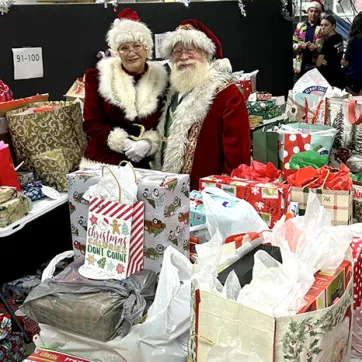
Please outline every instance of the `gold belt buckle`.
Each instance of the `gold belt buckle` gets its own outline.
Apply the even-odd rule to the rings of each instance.
[[[137,123],[133,124],[133,126],[136,126],[140,128],[140,133],[138,137],[130,135],[129,138],[135,141],[139,141],[142,137],[145,132],[145,127],[143,125],[139,124],[135,124]]]

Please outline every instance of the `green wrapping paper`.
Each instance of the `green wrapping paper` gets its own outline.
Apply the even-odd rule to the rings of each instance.
[[[265,120],[271,119],[277,117],[281,115],[281,111],[279,107],[276,105],[274,101],[258,101],[254,102],[247,102],[247,107],[249,115],[259,116],[263,118]]]
[[[0,227],[5,227],[16,221],[20,219],[28,213],[31,207],[31,203],[29,199],[22,195],[18,195],[18,197],[10,200],[1,204],[0,205]]]

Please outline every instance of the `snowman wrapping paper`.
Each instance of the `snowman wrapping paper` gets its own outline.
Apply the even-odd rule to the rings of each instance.
[[[183,175],[146,172],[143,176],[138,187],[138,200],[144,202],[145,211],[144,230],[144,269],[148,269],[159,273],[161,268],[163,258],[163,254],[166,248],[171,245],[185,255],[189,256],[189,218],[190,212],[189,189],[189,175]]]

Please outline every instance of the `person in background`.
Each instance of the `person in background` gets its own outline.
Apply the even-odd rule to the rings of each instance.
[[[362,95],[362,11],[354,18],[350,30],[348,43],[344,59],[342,63],[346,68],[346,82],[347,86],[346,88],[348,92],[355,96]]]
[[[322,19],[321,23],[321,27],[324,35],[326,37],[320,54],[317,60],[317,65],[318,69],[331,86],[336,87],[343,89],[344,87],[344,78],[343,71],[341,66],[341,62],[343,55],[343,39],[341,35],[336,32],[336,19],[332,15],[328,15]]]
[[[313,0],[308,3],[307,11],[308,17],[307,21],[298,23],[293,36],[293,49],[296,54],[293,64],[294,68],[294,83],[298,81],[300,77],[310,70],[316,67],[316,62],[323,45],[323,36],[320,25],[320,21],[321,13],[324,12],[324,4],[319,0]]]
[[[250,164],[250,130],[247,110],[243,96],[236,86],[232,75],[230,62],[223,58],[222,47],[217,37],[203,24],[197,20],[191,19],[181,22],[179,27],[168,35],[163,44],[163,51],[165,58],[171,59],[170,89],[164,113],[159,124],[159,131],[166,137],[155,166],[165,172],[182,173],[190,174],[191,189],[198,189],[199,179],[206,176],[215,175],[229,174],[241,164]]]
[[[147,26],[139,21],[138,13],[127,8],[120,12],[107,34],[107,41],[115,56],[105,58],[99,61],[96,69],[92,68],[86,71],[85,76],[84,122],[83,127],[89,141],[80,167],[82,168],[94,163],[101,163],[117,165],[122,161],[131,161],[136,167],[149,168],[149,158],[160,148],[161,138],[156,128],[162,113],[162,109],[165,99],[165,92],[168,82],[168,78],[166,70],[161,64],[147,61],[152,56],[153,44],[153,35]]]

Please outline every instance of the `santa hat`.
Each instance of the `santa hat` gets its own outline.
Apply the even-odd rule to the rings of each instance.
[[[169,33],[162,46],[163,50],[163,54],[165,58],[169,58],[175,45],[180,42],[181,43],[194,46],[205,51],[208,55],[210,59],[214,58],[221,59],[223,58],[222,46],[216,35],[211,32],[204,24],[197,20],[193,19],[188,19],[181,22],[178,28],[174,31]]]
[[[314,8],[318,9],[321,13],[324,13],[325,10],[324,5],[321,0],[312,0],[308,3],[306,11],[308,12],[310,8]]]
[[[151,32],[149,28],[144,23],[140,22],[137,12],[129,8],[125,8],[119,13],[117,17],[111,26],[107,34],[107,41],[110,48],[115,52],[117,52],[120,44],[127,42],[139,42],[144,45],[147,51],[148,58],[152,58],[153,42],[153,37]]]

